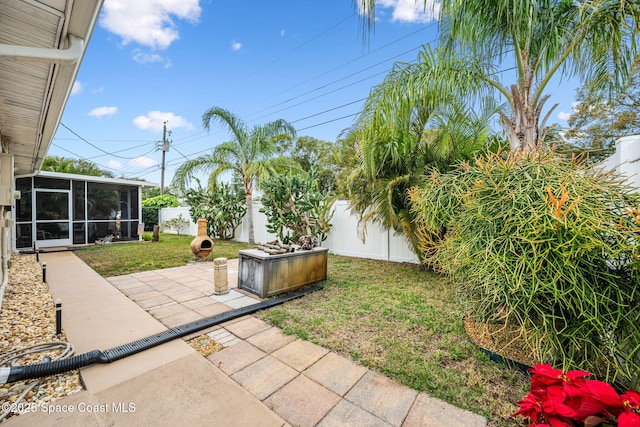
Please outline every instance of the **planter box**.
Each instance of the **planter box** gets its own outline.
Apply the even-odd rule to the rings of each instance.
[[[264,298],[286,292],[321,281],[326,280],[328,248],[317,247],[311,250],[303,250],[285,254],[271,255],[257,249],[239,250],[238,287]]]

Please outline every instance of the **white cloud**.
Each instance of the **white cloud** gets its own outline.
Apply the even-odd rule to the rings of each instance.
[[[155,49],[167,49],[171,43],[179,38],[179,34],[174,19],[185,20],[192,23],[196,23],[200,17],[201,9],[198,0],[105,0],[100,21],[100,25],[107,30],[121,37],[124,45],[133,42]]]
[[[286,32],[285,31],[283,28],[280,32],[280,36],[283,37],[284,37]]]
[[[115,160],[109,160],[107,163],[107,167],[114,169],[121,169],[123,165],[119,162]]]
[[[433,21],[437,19],[440,13],[440,3],[436,0],[376,0],[376,16],[380,15],[380,10],[391,9],[392,14],[391,21],[395,22],[418,23],[425,23]],[[362,15],[366,14],[366,9],[363,5],[361,0],[357,0],[359,13]]]
[[[163,62],[164,60],[162,56],[158,54],[154,53],[148,53],[143,51],[139,49],[136,49],[133,54],[133,59],[137,62],[143,64],[148,63]]]
[[[150,158],[146,157],[136,157],[128,162],[129,167],[130,166],[139,167],[150,167],[154,166],[158,164],[158,162]]]
[[[568,121],[570,118],[572,114],[573,113],[561,112],[558,114],[558,118],[562,120]]]
[[[105,117],[110,117],[117,113],[119,108],[115,107],[111,107],[103,106],[104,107],[99,107],[92,110],[87,115],[98,118]]]
[[[72,85],[71,95],[76,95],[82,93],[84,89],[83,84],[83,83],[77,80],[75,80],[73,86]]]
[[[156,63],[163,63],[163,68],[170,68],[172,65],[172,61],[168,58],[163,56],[156,53],[151,53],[145,52],[139,49],[135,49],[133,53],[133,60],[141,64]]]
[[[230,42],[232,51],[239,51],[242,47],[242,43],[238,42],[234,40]]]
[[[167,124],[167,128],[172,129],[183,128],[187,130],[193,130],[193,125],[182,117],[169,112],[152,111],[143,116],[139,116],[134,119],[133,122],[139,129],[146,130],[150,130],[155,132],[159,132],[163,131],[163,125],[166,120]]]

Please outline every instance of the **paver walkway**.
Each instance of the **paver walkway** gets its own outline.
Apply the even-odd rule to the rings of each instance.
[[[486,419],[399,384],[386,377],[312,343],[285,335],[278,329],[253,316],[246,316],[197,333],[193,335],[207,334],[225,347],[207,359],[290,424],[296,426],[443,426],[476,427],[486,426]],[[108,278],[108,281],[169,328],[219,313],[259,302],[258,298],[247,292],[237,289],[237,260],[230,260],[228,266],[229,294],[213,296],[213,265],[209,262],[201,262],[180,267]]]
[[[245,316],[192,335],[208,334],[225,348],[205,359],[183,340],[175,340],[105,365],[96,365],[81,369],[80,374],[86,389],[4,422],[8,426],[225,426],[251,427],[304,426],[439,426],[486,427],[487,419],[406,387],[315,344],[288,336],[254,316]],[[209,261],[181,267],[115,277],[105,280],[70,252],[42,254],[40,259],[47,262],[47,277],[53,298],[63,300],[63,329],[79,355],[95,349],[104,350],[136,340],[178,325],[258,302],[257,298],[237,288],[237,260],[229,263],[229,294],[213,296],[213,265]]]

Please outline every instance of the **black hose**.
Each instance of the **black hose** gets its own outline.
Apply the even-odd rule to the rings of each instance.
[[[86,247],[68,247],[66,248],[45,250],[41,249],[34,250],[32,249],[28,249],[18,250],[17,252],[22,255],[31,254],[44,254],[51,253],[68,252],[79,251],[89,249]]]
[[[55,375],[99,363],[104,364],[116,361],[173,340],[177,338],[181,338],[203,329],[265,309],[273,307],[322,289],[322,285],[313,285],[300,290],[244,307],[236,309],[169,329],[155,334],[105,351],[95,350],[83,354],[60,360],[24,366],[12,366],[8,368],[0,368],[0,384],[3,383],[2,379],[6,376],[4,383],[7,383]]]

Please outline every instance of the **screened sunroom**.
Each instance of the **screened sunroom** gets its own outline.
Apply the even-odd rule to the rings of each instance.
[[[92,243],[110,236],[115,240],[138,240],[141,221],[141,188],[152,184],[140,181],[49,172],[42,171],[34,175],[16,177],[16,188],[20,193],[20,199],[16,200],[14,217],[15,223],[15,248],[46,247],[79,245]]]

